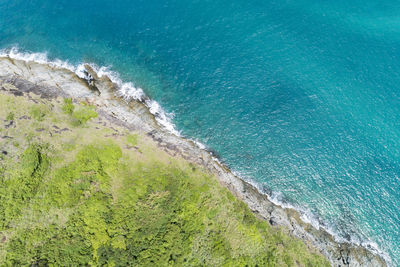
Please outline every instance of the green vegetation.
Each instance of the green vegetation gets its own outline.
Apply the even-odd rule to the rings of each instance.
[[[72,115],[72,114],[74,110],[75,106],[74,106],[71,98],[65,98],[64,101],[64,103],[62,107],[63,112],[67,114]]]
[[[14,120],[15,115],[14,114],[13,112],[9,112],[6,118],[6,120]]]
[[[136,134],[129,134],[126,139],[129,144],[133,146],[136,146],[138,142],[138,135]]]
[[[202,171],[200,167],[180,159],[169,156],[144,135],[136,134],[127,134],[125,130],[112,123],[113,131],[103,123],[92,107],[82,106],[64,108],[72,102],[60,104],[53,100],[47,106],[53,105],[52,112],[31,121],[17,122],[17,128],[2,129],[13,140],[0,140],[0,146],[9,152],[0,163],[0,266],[163,266],[330,266],[321,255],[311,252],[304,243],[291,237],[282,230],[273,227],[256,217],[244,203],[234,198],[228,190],[220,186],[215,178]],[[13,109],[18,118],[41,106],[21,97],[0,94],[0,118],[6,118],[9,109]],[[70,125],[72,117],[86,125],[62,131]],[[141,149],[126,148],[126,142]],[[47,131],[35,131],[38,127]],[[57,117],[57,125],[53,124]]]
[[[76,126],[82,125],[86,124],[86,122],[93,118],[96,118],[98,115],[96,111],[95,112],[94,107],[86,106],[82,106],[84,107],[81,107],[77,110],[72,113],[72,118],[73,116],[74,121],[73,121]]]
[[[46,155],[42,154],[42,147],[38,145],[30,145],[21,156],[21,159],[18,165],[3,176],[1,180],[0,193],[0,230],[7,229],[11,221],[15,218],[19,216],[25,204],[35,195],[38,188],[49,165],[49,161]]]
[[[32,106],[30,110],[30,114],[35,120],[39,121],[43,121],[45,116],[46,116],[49,111],[49,109],[46,105],[40,104],[41,105],[36,105]]]
[[[94,107],[86,105],[80,106],[76,109],[71,98],[65,98],[63,104],[61,108],[64,113],[70,115],[72,119],[72,124],[75,126],[80,126],[86,124],[86,122],[98,116],[97,112],[94,109]]]

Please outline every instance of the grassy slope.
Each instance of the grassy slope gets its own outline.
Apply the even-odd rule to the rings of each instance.
[[[0,158],[0,265],[61,265],[65,266],[92,265],[124,266],[129,265],[154,266],[257,266],[293,266],[328,266],[327,262],[322,256],[310,253],[304,244],[255,217],[244,203],[235,199],[229,191],[219,185],[214,178],[203,172],[199,167],[169,155],[155,146],[148,138],[137,133],[131,133],[101,118],[96,118],[96,113],[89,107],[79,104],[66,103],[62,100],[44,100],[33,97],[35,101],[0,93],[0,138],[0,152],[5,151]]]

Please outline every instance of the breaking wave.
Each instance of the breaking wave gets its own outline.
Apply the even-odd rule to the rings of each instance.
[[[125,100],[136,100],[141,102],[146,105],[151,114],[153,114],[157,122],[168,131],[178,136],[182,137],[181,133],[178,131],[172,121],[174,114],[165,112],[158,102],[149,98],[141,88],[137,87],[131,82],[124,82],[120,77],[119,73],[115,72],[108,66],[99,66],[93,63],[84,62],[76,65],[70,63],[70,62],[58,59],[50,59],[45,51],[44,53],[26,52],[21,51],[16,47],[0,50],[0,57],[8,57],[13,59],[44,64],[57,68],[62,68],[67,69],[75,73],[80,78],[88,80],[90,79],[86,70],[85,65],[89,65],[96,73],[99,77],[106,76],[115,84],[118,86],[117,94]],[[361,240],[357,237],[351,236],[350,240],[342,238],[340,234],[335,229],[335,227],[325,223],[321,218],[310,211],[300,206],[294,205],[286,201],[280,192],[271,192],[265,188],[259,183],[255,182],[250,178],[244,177],[239,173],[233,171],[234,174],[252,185],[260,192],[266,195],[271,202],[280,207],[297,210],[301,215],[301,219],[306,223],[311,224],[314,228],[318,229],[322,228],[334,237],[335,241],[342,243],[351,243],[365,248],[376,254],[380,255],[390,266],[392,262],[388,254],[380,250],[377,244],[368,240]],[[198,141],[188,138],[193,141],[196,146],[203,150],[207,150],[213,156],[213,160],[219,164],[224,165],[222,161],[211,152],[208,149],[205,145]]]

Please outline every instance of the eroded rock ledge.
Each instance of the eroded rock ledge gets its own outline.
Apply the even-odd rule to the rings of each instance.
[[[130,129],[143,131],[155,141],[163,149],[172,155],[178,155],[188,160],[203,166],[217,177],[220,183],[229,189],[237,197],[242,200],[260,217],[268,221],[271,225],[285,228],[292,235],[303,240],[311,248],[315,248],[325,255],[333,266],[368,266],[375,267],[388,265],[382,258],[363,247],[347,243],[337,243],[332,236],[323,229],[317,229],[301,220],[299,212],[292,209],[285,209],[269,201],[266,195],[259,192],[255,187],[236,176],[227,168],[214,159],[210,152],[199,148],[193,141],[176,136],[161,128],[154,117],[143,103],[136,101],[125,101],[116,95],[117,86],[107,77],[100,77],[88,66],[86,70],[90,80],[82,79],[72,72],[66,69],[62,69],[32,62],[19,61],[8,58],[0,58],[0,90],[6,90],[16,95],[20,95],[26,92],[32,92],[44,98],[52,98],[58,96],[71,97],[89,102],[97,106],[99,113],[110,120]]]

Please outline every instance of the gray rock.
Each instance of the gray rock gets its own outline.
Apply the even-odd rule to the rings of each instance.
[[[61,96],[66,97],[71,97],[81,100],[88,100],[97,106],[97,112],[102,119],[124,127],[128,129],[141,131],[158,143],[163,143],[166,150],[173,155],[179,155],[183,158],[202,166],[211,173],[215,174],[220,183],[230,190],[235,196],[245,202],[254,213],[272,225],[281,227],[287,230],[290,234],[303,240],[306,244],[310,244],[322,253],[330,262],[334,266],[365,266],[369,267],[387,266],[385,260],[371,251],[363,247],[348,243],[342,243],[335,241],[334,237],[321,227],[318,229],[301,220],[301,214],[296,210],[282,207],[273,203],[266,194],[261,193],[256,187],[238,177],[216,159],[209,151],[199,148],[197,144],[191,140],[185,139],[172,134],[159,125],[154,116],[143,103],[143,101],[127,101],[118,97],[116,85],[107,77],[98,77],[92,68],[85,67],[91,78],[84,81],[75,74],[66,69],[56,68],[31,62],[26,62],[4,58],[0,59],[0,84],[10,83],[24,93],[31,92],[46,98]],[[94,85],[98,91],[92,89]],[[108,125],[104,121],[104,126]]]

